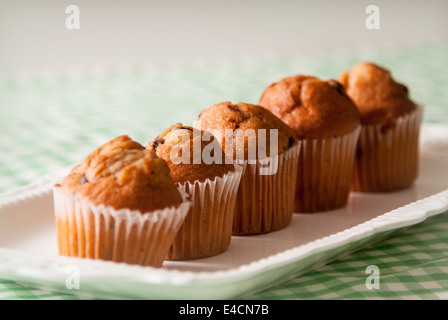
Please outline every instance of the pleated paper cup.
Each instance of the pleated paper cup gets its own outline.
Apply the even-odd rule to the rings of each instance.
[[[135,210],[123,209],[119,210],[101,205],[97,206],[83,199],[79,199],[72,195],[65,195],[61,187],[55,187],[53,191],[58,249],[60,255],[83,258],[106,260],[156,267],[161,267],[168,251],[191,206],[191,202],[187,200],[187,195],[183,194],[183,202],[177,207],[171,207],[146,213]]]
[[[300,153],[297,177],[298,176],[295,206],[296,213],[312,213],[332,210],[341,208],[346,206],[351,188],[356,148],[359,135],[361,129],[360,126],[352,132],[339,137],[333,137],[318,139],[306,139],[302,140],[302,149]]]
[[[423,116],[423,106],[419,106],[415,111],[407,115],[398,118],[393,126],[384,126],[380,124],[374,125],[366,125],[362,127],[357,150],[356,165],[354,173],[352,190],[360,192],[389,192],[409,187],[414,182],[418,175],[419,157],[419,136],[420,128]]]
[[[242,167],[235,165],[235,171],[227,173],[222,177],[216,177],[212,180],[208,179],[204,181],[186,182],[178,185],[178,188],[189,195],[192,201],[192,205],[185,221],[180,228],[178,233],[167,255],[167,260],[189,260],[209,257],[217,255],[226,251],[230,244],[232,233],[232,226],[237,192],[242,173]]]
[[[249,161],[245,160],[243,174],[238,192],[233,225],[233,235],[247,235],[262,234],[279,230],[288,226],[291,221],[294,211],[294,201],[297,177],[297,166],[301,145],[302,144],[298,143],[287,151],[275,157],[269,158],[269,162],[265,160]],[[271,165],[267,169],[267,163]]]

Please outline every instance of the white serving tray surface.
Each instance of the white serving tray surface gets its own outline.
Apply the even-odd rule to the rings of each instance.
[[[0,195],[0,278],[13,280],[31,287],[95,298],[144,299],[235,299],[248,297],[252,294],[312,270],[373,242],[378,241],[393,232],[419,223],[432,216],[448,211],[448,126],[423,124],[421,138],[421,157],[419,178],[411,188],[395,192],[372,194],[352,193],[346,208],[314,214],[295,214],[290,225],[282,230],[262,235],[233,237],[230,246],[226,252],[214,257],[182,262],[166,261],[161,269],[104,261],[64,257],[58,256],[57,251],[51,188],[55,180],[67,173],[67,169],[48,175],[29,185]],[[79,279],[79,289],[73,288],[74,275]]]

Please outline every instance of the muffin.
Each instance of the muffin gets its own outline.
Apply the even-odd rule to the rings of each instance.
[[[171,177],[168,165],[152,151],[147,149],[127,136],[119,136],[101,146],[75,167],[71,171],[61,182],[54,187],[54,202],[59,255],[106,260],[157,267],[161,267],[165,257],[191,205],[177,188]]]
[[[294,130],[302,144],[298,165],[295,211],[302,213],[309,213],[333,210],[346,206],[350,193],[356,146],[360,128],[360,115],[354,103],[346,94],[344,88],[339,82],[332,80],[325,81],[312,76],[304,75],[295,75],[283,79],[267,87],[259,100],[259,104],[271,111]]]
[[[355,103],[360,111],[362,127],[356,155],[356,166],[353,179],[352,191],[369,192],[390,192],[411,186],[418,176],[419,142],[419,132],[423,114],[423,108],[411,100],[406,86],[395,81],[389,70],[370,62],[362,62],[342,73],[339,78],[347,93]]]
[[[232,227],[237,190],[241,177],[242,170],[235,167],[233,163],[227,159],[220,145],[211,133],[177,123],[170,127],[150,142],[146,147],[155,151],[157,155],[166,161],[170,169],[173,180],[181,190],[190,195],[193,204],[167,255],[167,260],[187,260],[203,258],[214,256],[226,251],[230,244],[232,235]]]
[[[237,163],[243,165],[243,174],[238,191],[233,228],[233,235],[249,235],[266,233],[282,229],[289,225],[294,211],[294,194],[296,182],[297,163],[300,146],[296,135],[293,130],[269,111],[257,105],[242,103],[221,102],[202,111],[199,116],[197,125],[203,129],[212,132],[218,139],[227,156]]]

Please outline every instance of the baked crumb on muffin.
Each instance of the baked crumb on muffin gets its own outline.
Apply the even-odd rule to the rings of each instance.
[[[395,81],[390,71],[378,65],[371,62],[361,62],[352,67],[351,69],[341,73],[339,79],[345,88],[347,93],[355,103],[360,111],[362,124],[393,123],[397,118],[413,112],[418,106],[410,99],[408,89],[405,85]]]
[[[70,193],[86,200],[95,205],[101,205],[110,206],[117,210],[124,208],[132,210],[139,210],[143,213],[178,205],[183,201],[171,177],[169,168],[165,161],[157,156],[153,150],[146,149],[127,135],[123,135],[105,143],[92,153],[81,163],[72,169],[68,176],[62,181],[61,186],[65,193]]]
[[[235,168],[231,160],[227,159],[219,143],[211,133],[189,126],[185,126],[180,122],[169,127],[161,134],[148,143],[147,147],[155,151],[158,157],[163,158],[169,166],[173,180],[178,183],[201,181],[208,179],[212,180],[216,177],[222,177],[227,173],[235,171]]]
[[[300,139],[308,139],[340,136],[351,132],[359,126],[360,120],[360,114],[352,100],[348,97],[342,85],[337,80],[328,80],[324,81],[313,76],[303,75],[298,75],[287,77],[268,86],[263,93],[258,104],[268,109],[277,116],[294,130]]]
[[[244,160],[252,159],[250,145],[255,145],[257,148],[257,154],[260,154],[258,148],[265,148],[264,152],[267,157],[271,156],[271,136],[272,138],[271,129],[276,130],[277,141],[272,141],[276,146],[278,155],[282,154],[298,143],[298,138],[294,131],[287,125],[272,113],[261,106],[247,103],[233,103],[228,101],[213,105],[201,112],[198,118],[201,127],[214,133],[218,138],[226,153],[234,159],[238,158],[238,155],[244,155]],[[260,140],[261,130],[265,130],[264,132],[265,138],[264,145],[259,144]],[[232,148],[226,148],[226,143],[232,142]]]

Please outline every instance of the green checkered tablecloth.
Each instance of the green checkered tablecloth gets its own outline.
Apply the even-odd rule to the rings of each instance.
[[[425,122],[448,123],[448,42],[405,47],[365,48],[348,51],[283,57],[245,57],[225,60],[151,66],[134,66],[65,72],[61,74],[45,74],[10,77],[0,80],[0,192],[4,192],[24,185],[45,174],[80,161],[101,143],[124,133],[143,143],[173,123],[193,124],[202,109],[221,101],[240,101],[256,103],[263,89],[273,81],[295,73],[311,74],[324,78],[334,78],[343,70],[362,60],[371,60],[384,65],[392,70],[396,78],[408,85],[415,100],[427,105]],[[401,231],[375,245],[367,247],[302,276],[248,297],[250,299],[431,299],[448,299],[448,214],[442,214],[413,227]],[[81,299],[79,297],[28,288],[7,280],[0,279],[0,299]],[[365,284],[366,276],[365,270],[367,265],[377,265],[381,273],[380,288],[368,290]]]

